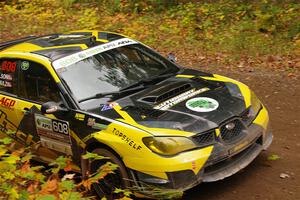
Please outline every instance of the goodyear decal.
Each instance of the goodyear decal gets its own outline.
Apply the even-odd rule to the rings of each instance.
[[[64,67],[68,67],[69,66],[85,59],[94,55],[113,49],[120,47],[129,45],[133,44],[137,44],[137,42],[133,40],[127,38],[123,38],[118,40],[117,40],[107,43],[93,47],[65,57],[57,60],[53,62],[53,66],[55,70],[57,70]]]
[[[175,105],[196,95],[204,92],[209,90],[210,89],[206,87],[198,90],[194,89],[192,89],[179,95],[169,99],[166,101],[161,103],[154,107],[154,109],[162,110],[166,110]]]

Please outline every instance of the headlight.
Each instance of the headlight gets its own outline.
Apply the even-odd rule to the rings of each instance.
[[[146,146],[152,151],[161,155],[171,156],[184,151],[192,149],[197,147],[192,140],[189,139],[185,137],[145,137],[147,138],[143,138],[143,141]]]
[[[262,105],[260,101],[257,97],[253,91],[251,91],[251,106],[242,114],[242,118],[244,122],[248,125],[250,125],[256,117],[260,111],[262,107]]]
[[[250,114],[255,117],[256,117],[256,116],[262,107],[260,100],[259,100],[253,91],[251,91],[251,105]]]

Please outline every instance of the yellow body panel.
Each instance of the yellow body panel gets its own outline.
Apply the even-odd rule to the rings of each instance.
[[[0,53],[11,52],[22,52],[27,53],[33,51],[43,50],[43,48],[37,45],[36,45],[29,43],[22,43],[11,47],[8,49],[6,49],[2,52]]]
[[[259,114],[253,122],[253,123],[261,126],[266,130],[267,130],[269,122],[269,117],[267,109],[263,106],[263,107]]]
[[[213,148],[212,146],[205,148],[192,151],[186,152],[181,153],[175,156],[165,157],[154,153],[150,150],[142,143],[141,138],[150,136],[150,134],[138,129],[120,124],[111,123],[105,131],[93,134],[93,137],[97,139],[101,143],[108,145],[121,156],[126,166],[132,169],[163,178],[167,177],[166,176],[165,172],[171,172],[181,170],[186,170],[190,169],[194,171],[196,175],[205,163],[209,156]],[[130,139],[130,142],[125,142],[122,138],[123,135]],[[118,130],[120,134],[116,134],[114,130]],[[193,167],[194,164],[197,167]]]

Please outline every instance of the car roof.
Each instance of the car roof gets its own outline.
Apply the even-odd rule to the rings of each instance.
[[[113,41],[125,37],[125,36],[118,34],[110,32],[101,31],[85,30],[81,30],[77,31],[73,31],[64,33],[47,35],[45,36],[31,36],[27,37],[2,43],[0,43],[0,53],[31,53],[43,56],[47,58],[52,62],[56,60],[91,47],[101,44]]]

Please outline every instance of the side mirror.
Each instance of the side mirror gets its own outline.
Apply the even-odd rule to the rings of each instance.
[[[177,59],[174,53],[173,54],[172,52],[168,54],[168,60],[174,63],[176,63]]]
[[[68,111],[68,109],[61,106],[62,105],[55,102],[49,101],[51,102],[47,102],[43,104],[42,103],[41,110],[42,114],[51,114],[64,112]]]

